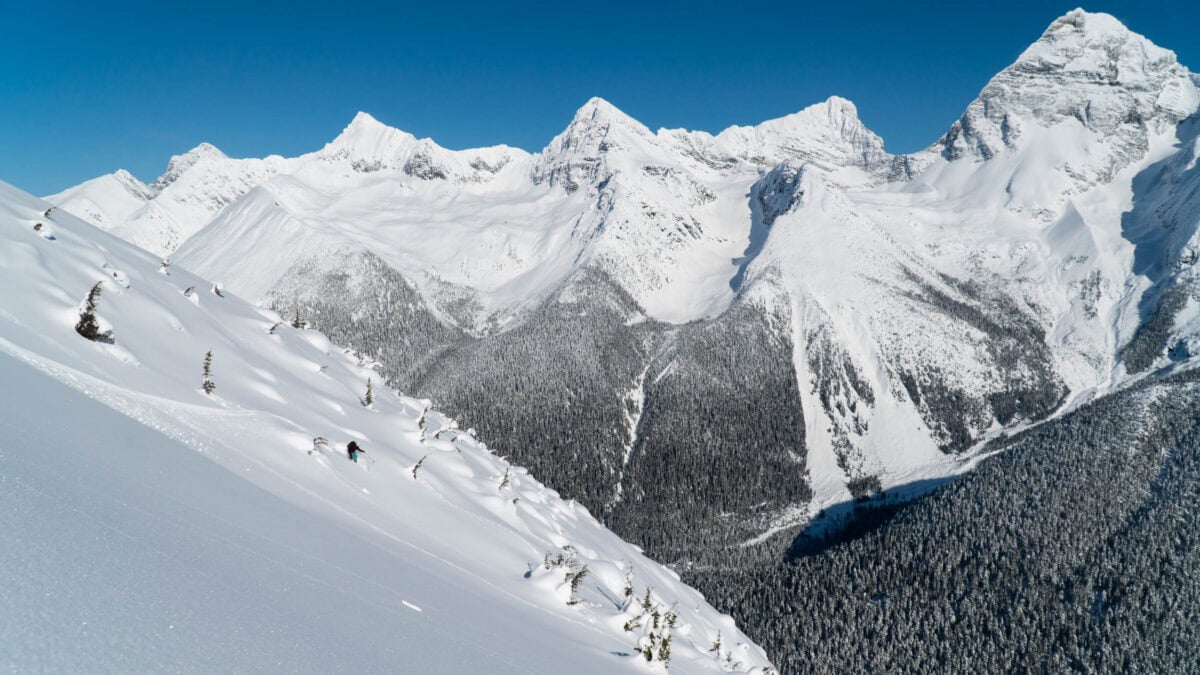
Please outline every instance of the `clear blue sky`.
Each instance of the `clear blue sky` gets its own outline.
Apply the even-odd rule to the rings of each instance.
[[[1012,0],[1003,3],[890,1],[628,3],[620,2],[527,2],[514,9],[500,2],[362,3],[350,10],[332,2],[174,2],[16,0],[4,3],[0,24],[0,179],[41,195],[122,167],[149,181],[163,171],[169,156],[208,140],[232,156],[295,155],[318,148],[337,134],[361,108],[387,123],[454,148],[506,143],[537,151],[567,124],[573,112],[591,96],[602,96],[654,129],[661,126],[711,130],[778,117],[837,93],[856,102],[862,118],[896,152],[917,150],[938,138],[992,75],[1013,60],[1053,20],[1080,1]],[[1084,8],[1109,12],[1200,70],[1200,4],[1197,0],[1123,1],[1095,1]]]

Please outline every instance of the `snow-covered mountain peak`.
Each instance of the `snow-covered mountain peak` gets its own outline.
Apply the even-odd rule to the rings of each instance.
[[[1194,112],[1200,104],[1200,95],[1188,70],[1178,63],[1174,53],[1133,32],[1110,15],[1075,10],[1056,20],[1016,61],[993,78],[941,142],[943,156],[952,160],[968,156],[987,160],[1005,150],[1021,148],[1031,126],[1050,128],[1065,122],[1075,124],[1118,149],[1116,161],[1106,168],[1104,175],[1145,155],[1149,134],[1163,133]]]
[[[106,230],[118,225],[153,198],[156,193],[148,186],[124,169],[119,170],[90,180],[46,198],[52,202]]]
[[[346,131],[357,129],[369,129],[390,128],[365,111],[358,111],[345,130]]]
[[[147,186],[125,169],[118,169],[112,174],[112,177],[132,192],[137,192],[145,195],[147,190]]]
[[[607,125],[617,124],[636,129],[644,130],[648,135],[649,131],[641,123],[605,99],[598,97],[592,97],[582,106],[576,112],[573,118],[572,126],[578,123],[584,126]]]
[[[224,153],[213,145],[207,142],[203,142],[183,154],[173,156],[169,161],[167,171],[150,184],[150,189],[155,192],[159,192],[169,185],[173,183],[188,170],[203,160],[212,159],[228,159]]]
[[[859,120],[857,107],[852,101],[835,95],[822,102],[811,105],[797,112],[778,118],[766,121],[752,128],[761,131],[785,131],[810,130],[816,128],[835,132],[845,137],[851,137],[864,132],[873,136],[875,135]],[[722,135],[733,133],[735,129],[744,128],[735,126],[722,132]]]
[[[756,164],[775,165],[791,157],[803,157],[827,169],[854,166],[869,169],[889,159],[883,148],[883,140],[864,125],[859,118],[856,106],[849,100],[833,95],[825,101],[809,106],[798,112],[751,127],[732,127],[720,133],[716,138],[738,147],[744,153],[750,153],[746,158]]]
[[[845,184],[858,184],[890,177],[895,159],[884,150],[882,140],[862,123],[853,102],[834,95],[828,99],[791,114],[752,126],[732,126],[715,135],[700,131],[686,131],[681,129],[659,130],[659,138],[686,161],[694,162],[697,168],[715,169],[721,172],[749,170],[758,172],[766,171],[789,159],[799,159],[829,173],[839,173],[838,182]]]
[[[475,183],[486,182],[515,159],[528,156],[524,151],[506,146],[497,146],[459,151],[445,149],[429,138],[418,138],[407,132],[384,124],[366,112],[359,112],[339,135],[318,152],[299,158],[301,167],[313,168],[305,159],[314,158],[318,160],[317,165],[336,164],[349,164],[346,177],[385,171],[398,172],[420,181],[451,180],[461,183]],[[311,178],[323,180],[324,168],[306,174]]]
[[[544,153],[549,155],[590,153],[595,154],[604,154],[614,150],[628,147],[627,138],[633,137],[649,143],[654,143],[654,135],[646,126],[602,98],[593,97],[578,109],[566,130],[550,142]]]
[[[338,136],[317,153],[319,157],[331,161],[347,159],[365,169],[377,170],[417,144],[417,139],[411,134],[384,124],[365,112],[359,112]]]
[[[655,135],[644,125],[601,98],[595,96],[578,109],[568,127],[553,139],[539,155],[532,169],[531,176],[535,183],[547,182],[552,185],[560,186],[568,192],[573,192],[584,184],[595,183],[607,176],[614,167],[610,165],[610,155],[617,155],[647,158],[656,154],[653,148],[657,143]]]

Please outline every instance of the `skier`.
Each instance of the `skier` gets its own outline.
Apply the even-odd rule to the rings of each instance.
[[[357,457],[359,453],[365,453],[365,451],[361,449],[355,441],[352,441],[348,444],[347,449],[348,455],[350,460],[357,463]]]

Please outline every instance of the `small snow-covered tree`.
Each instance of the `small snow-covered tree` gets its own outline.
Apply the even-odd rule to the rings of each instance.
[[[430,405],[425,405],[418,420],[418,425],[420,432],[419,440],[422,444],[426,442],[426,434],[428,421],[428,417],[431,407]]]
[[[211,374],[212,353],[211,350],[206,353],[203,364],[203,379],[202,388],[206,394],[211,395],[216,387],[212,379]]]
[[[670,648],[672,637],[670,630],[667,630],[662,636],[659,642],[657,657],[657,659],[669,668],[669,664],[671,656],[671,650]]]
[[[511,469],[506,466],[505,472],[501,479],[498,490],[502,491],[511,484]]]
[[[291,324],[293,328],[298,329],[303,329],[307,327],[307,323],[300,318],[298,307],[294,311],[294,317]]]
[[[570,586],[570,595],[567,604],[574,605],[579,603],[578,592],[580,586],[585,577],[590,573],[586,564],[578,569],[567,573],[566,578]]]
[[[88,340],[100,342],[112,342],[111,332],[101,330],[95,314],[102,291],[102,282],[97,282],[91,289],[86,298],[84,308],[80,314],[80,318],[75,327],[77,333]]]
[[[417,479],[418,472],[421,468],[428,455],[421,458],[414,466],[411,472],[414,479]]]
[[[626,622],[625,627],[626,633],[643,627],[644,633],[639,637],[636,648],[648,663],[660,662],[667,668],[671,657],[672,634],[678,620],[678,615],[674,608],[664,611],[661,605],[651,600],[648,592],[646,598],[642,603],[643,611],[638,617]]]
[[[373,392],[372,379],[368,378],[365,395],[363,399],[363,406],[370,407],[373,403]]]

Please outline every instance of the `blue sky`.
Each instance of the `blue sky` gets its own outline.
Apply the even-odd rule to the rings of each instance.
[[[232,156],[294,155],[316,149],[336,135],[360,108],[389,124],[454,148],[506,143],[537,151],[566,125],[574,111],[594,94],[605,98],[654,129],[663,126],[717,131],[731,124],[750,124],[786,114],[835,94],[855,100],[864,121],[896,152],[917,150],[938,138],[994,73],[1009,63],[1056,18],[1079,3],[1047,0],[996,3],[894,2],[733,2],[623,3],[528,2],[516,7],[462,0],[452,2],[392,3],[223,2],[71,2],[15,0],[4,4],[0,30],[0,179],[41,195],[119,168],[127,168],[146,181],[161,173],[169,157],[208,140]],[[1200,2],[1167,0],[1154,2],[1104,1],[1084,5],[1091,11],[1108,11],[1200,70]]]

